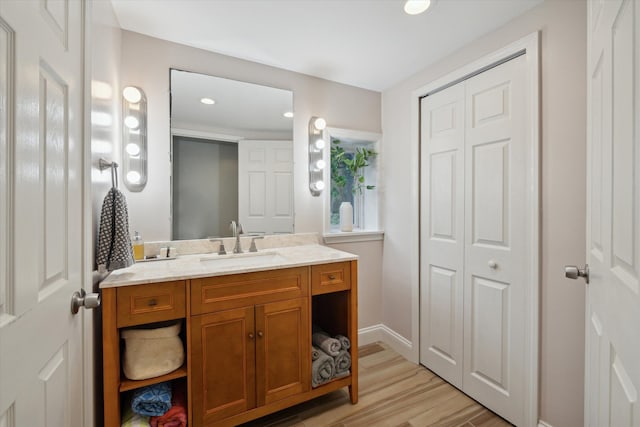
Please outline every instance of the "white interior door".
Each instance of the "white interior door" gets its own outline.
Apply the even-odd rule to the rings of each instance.
[[[637,400],[640,388],[640,137],[638,133],[640,117],[640,5],[636,0],[589,1],[588,22],[588,82],[587,246],[586,256],[590,271],[586,307],[586,363],[585,426],[640,426],[640,405]]]
[[[526,56],[522,55],[423,99],[421,107],[421,172],[421,362],[472,397],[515,424],[524,425],[526,421],[527,399],[530,381],[525,349],[528,345],[528,318],[531,308],[526,299],[533,284],[529,260],[532,255],[531,215],[526,208],[533,205],[535,184],[530,181],[533,160],[527,84]]]
[[[80,1],[56,0],[1,0],[0,6],[0,144],[2,163],[0,170],[0,247],[0,398],[0,426],[81,426],[83,413],[82,374],[82,315],[73,316],[70,311],[71,294],[82,287],[83,195],[83,38],[84,3]]]
[[[243,228],[243,232],[247,234],[282,234],[293,233],[294,225],[293,200],[293,170],[292,141],[268,141],[240,140],[238,151],[238,185],[239,221]]]
[[[524,372],[525,362],[524,350],[527,334],[525,323],[527,286],[531,286],[527,265],[531,240],[527,233],[527,199],[531,194],[527,177],[531,166],[527,138],[530,134],[526,119],[527,113],[525,56],[520,56],[466,81],[465,194],[465,210],[464,371],[464,391],[471,396],[505,418],[518,425],[524,425],[524,389],[529,380]]]
[[[462,388],[463,344],[464,226],[464,137],[465,133],[464,108],[465,89],[464,84],[459,84],[421,100],[422,128],[421,160],[422,164],[421,231],[421,298],[420,359],[421,363],[458,388]]]

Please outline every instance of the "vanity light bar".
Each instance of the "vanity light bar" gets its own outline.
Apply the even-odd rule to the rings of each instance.
[[[326,145],[323,135],[323,131],[326,126],[326,121],[322,118],[313,116],[309,121],[308,137],[309,151],[309,187],[311,194],[315,197],[320,196],[325,187],[324,176],[324,172],[325,164],[323,152]]]
[[[145,94],[140,88],[133,86],[126,86],[122,92],[122,115],[123,119],[122,130],[122,144],[124,148],[122,151],[122,160],[124,181],[125,185],[129,191],[136,192],[142,191],[146,185],[147,179],[147,102]]]

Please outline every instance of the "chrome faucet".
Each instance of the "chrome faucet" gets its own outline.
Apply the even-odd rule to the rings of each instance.
[[[213,239],[209,238],[209,241],[213,243],[217,243],[216,242],[220,243],[218,253],[218,255],[226,255],[226,251],[224,245],[224,243],[222,239]]]
[[[255,240],[260,239],[264,239],[264,236],[256,236],[252,238],[250,247],[249,252],[258,252],[257,246],[256,245]]]
[[[240,242],[240,236],[243,232],[241,224],[237,223],[233,219],[230,223],[230,231],[231,229],[233,235],[236,239],[236,242],[233,251],[233,253],[243,253]]]

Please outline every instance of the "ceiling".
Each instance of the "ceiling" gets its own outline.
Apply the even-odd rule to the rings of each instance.
[[[544,0],[439,0],[424,14],[412,16],[403,13],[403,0],[111,0],[118,20],[123,29],[235,57],[372,90],[381,91],[390,87],[441,59],[479,37],[497,28]]]

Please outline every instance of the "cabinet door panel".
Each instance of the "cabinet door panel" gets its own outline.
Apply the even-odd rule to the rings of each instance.
[[[254,307],[245,307],[199,316],[194,316],[191,321],[192,339],[192,381],[193,413],[195,425],[204,424],[246,411],[256,406],[255,378],[255,348]]]
[[[256,378],[258,394],[258,406],[268,404],[286,397],[305,392],[310,389],[311,368],[309,320],[308,298],[299,298],[256,306]]]

